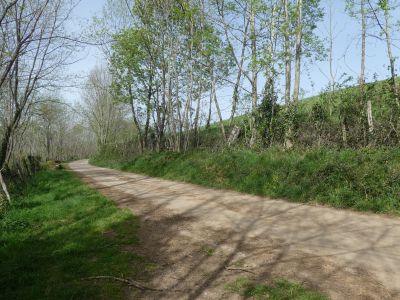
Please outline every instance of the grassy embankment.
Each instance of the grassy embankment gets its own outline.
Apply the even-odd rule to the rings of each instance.
[[[231,189],[242,192],[268,196],[276,198],[283,198],[297,202],[318,203],[340,208],[351,208],[356,210],[395,214],[400,214],[400,149],[390,149],[330,150],[324,149],[284,151],[277,149],[272,149],[262,152],[255,152],[247,150],[203,151],[190,152],[185,154],[171,153],[147,154],[125,161],[112,160],[99,156],[91,159],[91,163],[100,166],[115,168],[126,171],[142,173],[163,178],[194,183],[210,187]]]
[[[128,211],[119,209],[110,201],[85,185],[70,172],[64,170],[40,171],[22,190],[21,194],[14,197],[14,205],[0,217],[0,298],[5,299],[120,299],[125,298],[126,286],[117,282],[111,281],[81,280],[91,276],[107,275],[128,277],[139,280],[146,280],[148,274],[147,270],[152,266],[143,258],[130,251],[123,251],[124,246],[138,244],[137,232],[138,226],[137,218]]]

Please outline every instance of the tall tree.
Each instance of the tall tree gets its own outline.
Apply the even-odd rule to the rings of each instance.
[[[295,56],[295,79],[294,84],[293,101],[296,103],[299,99],[300,86],[301,66],[302,44],[303,30],[303,26],[302,22],[303,22],[302,16],[303,10],[303,1],[301,0],[297,0],[296,9],[297,20],[295,33],[296,33]]]
[[[40,88],[56,86],[58,82],[55,70],[59,70],[69,62],[74,44],[72,37],[65,36],[65,24],[75,3],[69,1],[59,0],[52,1],[46,0],[31,1],[25,0],[17,1],[0,1],[0,20],[2,33],[0,37],[0,84],[1,106],[6,109],[0,113],[1,125],[4,129],[0,138],[0,180],[6,199],[11,200],[2,176],[3,171],[11,150],[10,145],[12,139],[22,120],[29,115],[38,95]]]

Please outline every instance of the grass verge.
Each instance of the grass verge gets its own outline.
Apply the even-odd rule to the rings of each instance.
[[[146,280],[148,275],[146,270],[151,267],[144,259],[130,251],[124,251],[127,246],[137,244],[138,219],[128,211],[119,209],[110,201],[87,186],[71,173],[65,170],[40,171],[14,199],[14,206],[0,216],[0,294],[2,299],[121,299],[126,297],[126,287],[116,282],[103,281],[99,282],[81,279],[92,276],[107,275],[128,277],[139,280]]]
[[[167,152],[155,154],[145,154],[128,161],[108,160],[101,156],[91,159],[92,164],[169,179],[194,183],[210,187],[232,189],[237,191],[301,202],[326,204],[338,208],[351,208],[357,210],[400,215],[400,149],[387,149],[335,150],[322,149],[283,151],[275,148],[264,152],[257,152],[246,150],[228,150],[216,152],[206,151],[199,151],[184,153],[175,153]]]
[[[226,285],[225,289],[232,292],[237,293],[241,295],[246,299],[250,298],[257,299],[261,299],[282,300],[286,299],[307,300],[328,300],[328,298],[320,293],[306,290],[302,285],[290,282],[284,279],[278,280],[273,284],[269,285],[265,284],[258,284],[246,278],[240,278],[235,281]]]

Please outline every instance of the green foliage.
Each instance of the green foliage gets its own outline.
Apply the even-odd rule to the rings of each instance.
[[[215,248],[208,245],[204,245],[201,249],[201,251],[205,254],[203,255],[209,256],[213,256],[215,252]]]
[[[317,292],[310,291],[306,289],[301,285],[296,283],[292,283],[284,279],[278,280],[271,285],[255,283],[247,278],[240,278],[235,281],[231,283],[227,284],[225,288],[229,291],[242,294],[241,295],[246,298],[259,299],[265,299],[280,300],[284,299],[309,300],[327,300],[327,297]]]
[[[138,244],[137,232],[138,224],[136,217],[126,210],[120,210],[107,199],[88,187],[68,171],[60,170],[39,172],[29,183],[21,195],[15,198],[13,207],[0,217],[0,296],[5,299],[123,299],[125,291],[119,283],[103,281],[99,282],[81,279],[91,276],[105,275],[124,276],[145,280],[147,263],[134,252],[121,250],[126,246]]]
[[[115,161],[111,164],[106,160],[93,158],[91,162],[100,166],[117,168],[126,171],[136,172],[169,179],[188,182],[218,188],[232,189],[237,191],[286,199],[296,201],[326,204],[337,208],[351,208],[357,210],[398,214],[400,210],[400,202],[398,198],[400,191],[400,149],[375,149],[345,150],[341,151],[322,149],[284,151],[273,148],[263,152],[257,152],[246,150],[228,150],[215,152],[207,151],[195,151],[183,154],[169,152],[137,156],[133,160],[120,162]]]

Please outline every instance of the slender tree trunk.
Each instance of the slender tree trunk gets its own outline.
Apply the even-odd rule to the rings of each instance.
[[[387,8],[386,6],[384,10],[385,20],[385,31],[384,29],[386,39],[387,49],[390,66],[391,76],[391,81],[393,93],[395,96],[397,105],[400,105],[399,92],[398,86],[396,78],[395,63],[395,59],[393,55],[392,48],[392,42],[390,30],[390,26],[389,5],[389,0],[387,0]]]
[[[295,78],[294,87],[293,100],[296,104],[299,99],[300,84],[301,72],[301,66],[302,44],[302,0],[297,0],[297,18],[296,39],[296,48],[295,61],[296,59],[295,68]]]
[[[276,8],[275,4],[272,4],[270,23],[269,33],[270,33],[268,49],[269,57],[267,62],[266,73],[266,80],[264,90],[264,101],[269,101],[271,106],[270,109],[270,118],[268,126],[268,132],[266,133],[266,137],[269,142],[268,145],[272,147],[274,133],[273,132],[273,128],[275,113],[276,98],[275,95],[275,78],[276,74],[275,69],[275,54],[277,37],[276,32],[276,18],[275,14],[276,12]]]
[[[289,0],[284,0],[284,13],[285,15],[284,30],[285,46],[284,44],[285,52],[285,110],[287,111],[286,130],[285,129],[284,145],[285,149],[289,149],[293,147],[292,136],[292,132],[291,101],[290,97],[291,95],[291,54],[290,31],[290,23]]]
[[[200,116],[201,104],[203,89],[203,74],[199,74],[199,80],[198,78],[199,84],[199,89],[197,97],[197,103],[194,122],[194,135],[193,144],[196,148],[199,144],[199,128]],[[202,31],[204,30],[205,18],[205,5],[204,0],[201,0],[201,13],[200,26],[200,30]],[[202,52],[204,47],[204,41],[202,40],[200,44],[200,52]]]
[[[146,110],[146,119],[144,131],[144,146],[147,147],[148,145],[148,134],[150,125],[151,111],[151,101],[153,93],[152,84],[153,86],[153,77],[151,73],[149,80],[148,93],[147,97]]]
[[[190,133],[191,110],[192,106],[193,88],[193,51],[194,43],[193,39],[194,29],[194,21],[192,17],[190,27],[190,37],[191,39],[189,49],[189,81],[188,92],[185,115],[185,134],[184,147],[184,151],[188,150],[189,145]]]
[[[175,81],[176,79],[176,84],[175,82],[176,88],[176,104],[177,108],[178,124],[179,124],[178,129],[178,137],[176,147],[176,151],[180,152],[182,149],[183,143],[182,145],[183,126],[184,125],[182,119],[183,119],[181,111],[181,102],[179,94],[179,76],[176,76]]]
[[[290,28],[289,7],[289,0],[284,0],[284,11],[285,17],[284,28],[284,32],[285,46],[284,44],[285,52],[285,104],[287,107],[290,103],[291,85],[291,55],[290,34]]]
[[[258,97],[257,80],[258,82],[257,59],[257,42],[255,25],[256,9],[255,0],[252,0],[250,10],[250,24],[251,56],[251,66],[252,76],[251,80],[252,88],[252,113],[250,125],[251,133],[250,146],[252,147],[256,143],[257,139],[256,118]]]
[[[234,87],[232,101],[232,107],[230,119],[230,127],[233,123],[233,120],[237,110],[237,106],[239,98],[239,89],[240,83],[242,76],[243,65],[244,65],[245,52],[247,44],[247,35],[249,22],[247,22],[245,28],[245,30],[243,36],[243,40],[240,58],[239,66],[235,84]]]
[[[8,203],[9,204],[11,204],[11,198],[7,188],[7,186],[3,178],[2,173],[4,169],[7,159],[7,154],[9,150],[9,146],[12,134],[12,130],[13,131],[11,126],[7,126],[1,143],[0,154],[0,179],[1,187]]]
[[[211,118],[212,109],[213,95],[212,91],[210,91],[209,106],[208,115],[206,125],[207,130],[210,126]]]
[[[372,104],[370,100],[368,100],[367,103],[367,114],[368,126],[369,134],[372,135],[374,130],[373,118],[372,113]]]
[[[364,88],[365,82],[365,62],[366,42],[366,28],[365,7],[365,0],[361,0],[361,24],[362,28],[361,29],[362,33],[361,38],[362,45],[361,54],[361,61],[360,82],[360,87],[361,97],[364,97],[364,92],[365,86]]]
[[[3,178],[2,171],[0,171],[0,183],[4,194],[7,201],[8,205],[11,205],[12,204],[10,194],[9,194],[7,186]],[[1,200],[1,195],[0,198]]]
[[[212,64],[211,71],[211,77],[212,81],[211,90],[212,95],[215,105],[216,109],[218,114],[221,131],[221,132],[224,142],[226,142],[226,134],[222,116],[221,112],[217,98],[216,91],[216,80],[214,72],[214,67]]]
[[[195,116],[194,123],[194,146],[197,147],[199,142],[199,123],[200,119],[201,101],[202,91],[202,87],[200,86],[200,91],[198,96],[197,99],[197,103]],[[200,85],[203,84],[200,81]],[[201,79],[199,80],[201,81]]]
[[[140,147],[140,152],[143,153],[144,149],[144,145],[143,136],[141,131],[140,124],[137,118],[136,112],[133,99],[131,87],[129,88],[130,98],[130,103],[133,120],[136,128],[138,132],[138,135]]]
[[[161,115],[159,121],[159,145],[158,150],[160,151],[164,150],[165,146],[165,139],[164,141],[165,135],[165,128],[167,109],[167,103],[166,76],[166,69],[165,64],[163,68],[162,85],[162,100],[160,112]]]
[[[361,0],[361,23],[362,29],[361,27],[362,32],[361,41],[362,39],[361,60],[360,85],[360,89],[361,101],[362,105],[367,105],[365,106],[366,112],[367,130],[366,137],[367,143],[370,143],[372,136],[374,128],[373,128],[372,105],[370,97],[366,100],[365,85],[365,69],[366,47],[366,17],[365,4],[365,0]]]
[[[330,83],[330,91],[329,98],[330,96],[329,111],[329,115],[332,116],[332,109],[334,96],[335,92],[336,83],[335,76],[336,78],[335,73],[333,70],[333,45],[334,41],[333,22],[333,5],[332,0],[330,1],[329,16],[329,63]]]
[[[171,134],[173,149],[176,150],[177,136],[177,131],[176,133],[177,128],[175,120],[174,113],[172,97],[173,90],[172,83],[172,78],[171,69],[168,73],[168,121],[171,133]]]

